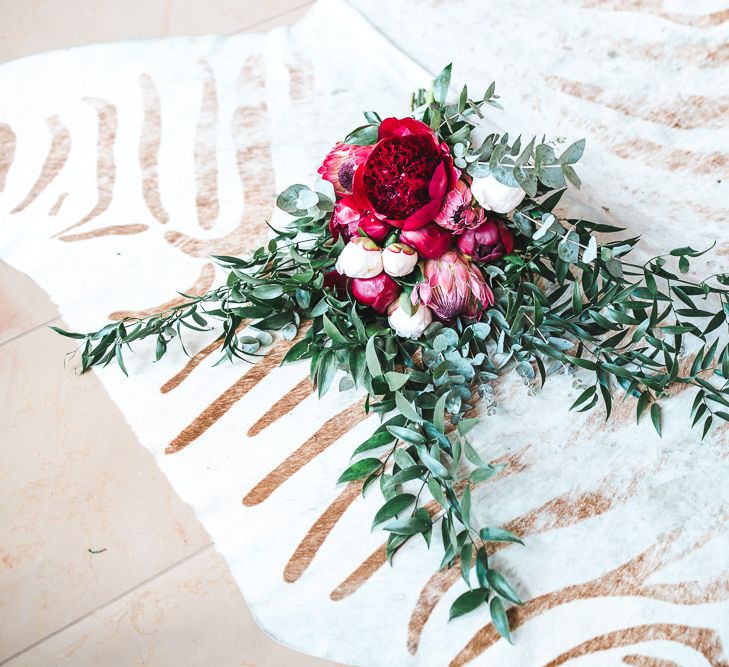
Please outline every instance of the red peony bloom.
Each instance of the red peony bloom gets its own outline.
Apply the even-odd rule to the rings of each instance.
[[[329,181],[334,186],[335,192],[338,196],[351,193],[354,175],[357,168],[361,165],[372,150],[372,146],[357,146],[341,143],[337,143],[329,153],[318,170],[323,179]]]
[[[472,195],[469,187],[463,180],[457,180],[455,188],[450,191],[445,198],[443,205],[435,220],[437,224],[458,234],[476,227],[484,220],[484,210],[477,205],[472,205]]]
[[[384,313],[388,307],[400,294],[401,288],[390,276],[383,272],[375,277],[366,279],[358,278],[352,279],[350,285],[351,290],[354,297],[359,303],[371,307],[380,313]]]
[[[408,230],[420,228],[434,219],[440,210],[446,195],[454,187],[458,177],[447,145],[439,142],[434,132],[426,124],[411,118],[400,119],[388,118],[380,125],[377,142],[363,164],[354,173],[353,194],[361,210],[371,210],[376,217],[393,225]]]
[[[430,223],[417,229],[403,231],[400,236],[400,241],[407,244],[416,249],[420,257],[428,259],[436,259],[440,257],[451,247],[453,239],[452,233],[434,223]]]
[[[478,227],[467,231],[457,238],[457,247],[460,252],[477,262],[484,263],[496,261],[512,252],[514,245],[514,238],[512,232],[498,219],[488,218]]]
[[[392,229],[388,224],[378,219],[368,212],[364,213],[357,208],[353,196],[344,196],[336,205],[329,224],[330,231],[335,240],[339,238],[340,232],[343,236],[345,241],[349,241],[359,228],[368,236],[378,242],[382,242]]]

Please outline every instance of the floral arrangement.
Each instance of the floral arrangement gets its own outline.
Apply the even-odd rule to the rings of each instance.
[[[226,284],[153,316],[110,324],[93,333],[57,332],[83,340],[81,370],[116,360],[124,372],[123,349],[141,338],[156,337],[156,359],[162,358],[171,340],[181,341],[183,328],[218,331],[224,359],[250,359],[272,341],[271,330],[293,342],[283,363],[308,360],[320,396],[327,392],[341,370],[340,391],[358,387],[367,392],[366,410],[382,414],[382,424],[356,451],[338,483],[361,482],[363,494],[377,486],[384,500],[371,525],[388,532],[387,555],[390,562],[402,544],[419,535],[430,545],[433,529],[440,531],[443,554],[441,567],[459,566],[467,590],[452,603],[451,619],[486,604],[496,629],[511,642],[505,605],[523,603],[515,587],[489,563],[489,545],[498,541],[521,542],[518,536],[500,527],[476,525],[471,513],[471,490],[501,470],[480,457],[466,436],[479,419],[467,417],[480,399],[493,408],[493,381],[501,374],[515,369],[535,391],[553,373],[577,368],[589,379],[571,408],[584,411],[603,403],[608,418],[616,396],[634,397],[637,420],[646,412],[661,434],[660,399],[675,382],[697,388],[691,416],[704,436],[719,419],[729,421],[729,347],[709,335],[728,326],[729,312],[729,274],[718,274],[699,282],[688,280],[689,260],[702,254],[687,246],[636,264],[625,259],[639,239],[612,237],[620,228],[581,219],[560,218],[554,211],[568,185],[581,187],[573,165],[580,160],[586,142],[580,140],[557,153],[556,144],[485,132],[482,124],[486,107],[500,107],[493,83],[481,99],[470,99],[465,86],[456,101],[448,101],[451,66],[439,73],[430,91],[420,90],[412,96],[412,117],[382,119],[374,112],[365,112],[366,124],[354,130],[324,158],[316,186],[293,185],[278,196],[277,205],[294,218],[286,229],[274,230],[270,242],[245,258],[222,256],[214,258],[230,272]],[[683,358],[691,340],[693,359]],[[243,320],[255,323],[240,331]]]

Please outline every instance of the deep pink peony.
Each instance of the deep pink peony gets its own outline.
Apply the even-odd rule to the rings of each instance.
[[[488,218],[476,229],[469,230],[457,238],[457,247],[460,252],[477,262],[485,263],[496,261],[512,252],[514,245],[514,237],[511,231],[498,219]]]
[[[383,272],[375,277],[366,279],[356,278],[351,280],[350,287],[352,293],[354,297],[359,303],[371,307],[380,313],[384,313],[388,307],[399,295],[401,291],[401,287],[390,276]]]
[[[359,211],[352,196],[345,196],[337,202],[329,224],[330,231],[335,240],[342,234],[345,241],[349,241],[357,232],[358,228],[375,241],[382,242],[392,230],[391,226],[375,217],[371,213]]]
[[[346,296],[348,284],[350,279],[345,275],[340,274],[336,270],[332,270],[324,275],[323,286],[334,291],[338,298],[344,299]]]
[[[424,267],[424,281],[416,286],[411,294],[413,303],[421,303],[427,306],[442,320],[448,321],[462,315],[470,319],[478,318],[486,308],[494,303],[494,296],[477,267],[453,250],[446,253],[438,260],[428,260]]]
[[[371,210],[376,217],[392,225],[410,230],[420,228],[433,220],[440,210],[445,196],[455,185],[458,176],[447,144],[439,142],[434,132],[426,124],[411,118],[400,119],[388,118],[381,123],[377,142],[363,164],[355,171],[353,187],[354,196],[360,210]]]
[[[440,257],[451,247],[453,240],[453,233],[434,223],[428,223],[427,225],[413,230],[403,230],[400,236],[400,240],[415,249],[420,257],[428,259],[436,259]]]
[[[351,193],[355,171],[365,160],[372,150],[372,146],[356,146],[338,142],[325,158],[318,170],[323,179],[329,181],[334,186],[335,192],[338,196]]]
[[[435,218],[435,222],[441,226],[452,231],[458,235],[468,229],[475,228],[484,220],[484,210],[478,205],[472,205],[473,200],[469,186],[463,180],[458,180],[455,187],[445,197],[442,208]]]

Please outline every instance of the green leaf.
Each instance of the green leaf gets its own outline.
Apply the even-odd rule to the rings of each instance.
[[[337,481],[337,483],[347,482],[365,478],[366,477],[376,471],[382,464],[380,460],[376,458],[366,458],[358,461],[348,467],[342,474]]]
[[[462,577],[467,585],[470,587],[470,572],[472,564],[473,550],[473,543],[467,542],[462,548],[460,556],[460,565]]]
[[[384,526],[384,530],[399,535],[412,535],[424,532],[430,528],[432,524],[431,520],[421,515],[417,515],[395,521]]]
[[[494,596],[491,601],[490,606],[490,613],[494,626],[502,637],[506,639],[509,643],[513,644],[513,643],[509,630],[509,625],[507,616],[500,598]]]
[[[571,145],[560,155],[559,162],[564,165],[569,165],[574,164],[580,160],[584,151],[586,143],[585,139],[580,139]]]
[[[390,426],[386,428],[392,435],[399,439],[412,444],[425,444],[426,438],[418,432],[404,427]]]
[[[48,328],[65,337],[76,339],[86,339],[86,334],[77,333],[73,332],[69,332],[58,327],[49,325]]]
[[[316,381],[318,390],[318,396],[321,397],[327,392],[332,382],[338,368],[338,361],[335,353],[331,350],[327,350],[319,359]]]
[[[389,388],[392,391],[396,391],[402,388],[408,381],[410,377],[408,373],[400,373],[392,371],[385,373],[385,378]]]
[[[447,468],[443,464],[428,453],[424,446],[417,446],[418,454],[421,461],[435,476],[441,479],[449,479],[451,475]]]
[[[361,146],[374,145],[377,141],[379,130],[379,124],[368,124],[357,128],[345,137],[344,143],[354,145]]]
[[[264,300],[272,300],[282,295],[284,291],[282,285],[272,284],[263,284],[251,290],[250,294],[257,299]]]
[[[486,527],[481,529],[479,533],[482,540],[496,542],[510,542],[523,544],[522,540],[514,533],[506,529],[494,527]]]
[[[396,406],[400,413],[409,420],[418,423],[422,423],[423,421],[422,417],[417,412],[410,402],[406,399],[402,393],[398,391],[395,394],[395,400]]]
[[[416,498],[413,494],[406,493],[397,495],[386,502],[378,511],[375,515],[372,525],[373,529],[403,512],[415,502]]]
[[[479,589],[470,590],[460,595],[452,604],[449,613],[449,621],[472,611],[484,603],[488,597],[489,589],[477,588]]]
[[[450,505],[449,504],[443,491],[440,485],[436,479],[432,477],[429,477],[427,484],[429,490],[434,499],[443,507],[446,508]]]
[[[116,344],[116,348],[115,353],[117,362],[119,366],[125,375],[128,376],[128,373],[123,360],[122,352],[122,348],[121,344]]]
[[[370,373],[374,377],[378,377],[382,375],[382,371],[376,349],[375,345],[376,337],[374,335],[368,339],[366,346],[366,357],[367,367]]]
[[[523,605],[523,602],[515,590],[505,577],[500,573],[497,570],[489,569],[487,573],[487,579],[493,590],[503,597],[519,605]]]
[[[642,415],[650,400],[651,396],[650,392],[646,390],[642,392],[638,400],[636,411],[636,422],[639,423]]]
[[[462,493],[462,496],[460,502],[460,506],[463,523],[467,528],[471,527],[470,513],[471,511],[471,495],[470,488],[467,484]]]
[[[348,340],[339,330],[325,314],[323,316],[323,326],[326,333],[332,340],[336,343],[347,345],[350,344]]]
[[[433,97],[436,102],[440,104],[444,103],[447,97],[449,87],[451,78],[452,64],[448,64],[436,77],[433,83]]]
[[[448,399],[448,392],[445,392],[438,400],[434,409],[433,416],[433,424],[440,433],[445,433],[445,406]]]
[[[650,414],[653,425],[659,436],[661,436],[661,409],[658,403],[653,403],[650,410]]]

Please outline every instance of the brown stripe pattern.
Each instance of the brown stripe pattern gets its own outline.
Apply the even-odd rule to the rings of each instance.
[[[68,129],[61,122],[57,116],[53,115],[46,120],[51,136],[51,145],[40,172],[38,178],[27,195],[10,213],[18,213],[22,211],[35,201],[46,189],[61,171],[67,160],[71,149],[71,138]]]
[[[10,126],[0,122],[0,192],[4,191],[7,175],[14,160],[16,144],[16,135]]]
[[[162,205],[159,184],[158,164],[161,141],[161,108],[159,96],[154,80],[148,73],[140,74],[140,86],[142,95],[144,116],[139,143],[139,161],[142,178],[142,191],[144,200],[150,212],[159,223],[166,224],[169,220],[169,215]]]
[[[138,234],[147,230],[148,226],[144,224],[132,224],[128,225],[115,225],[98,229],[83,233],[69,234],[59,237],[59,240],[66,242],[73,242],[87,240],[107,236],[129,235]]]
[[[94,108],[98,117],[97,165],[96,174],[97,201],[94,207],[80,220],[58,233],[58,236],[89,222],[106,211],[112,201],[116,178],[116,168],[114,158],[114,146],[117,129],[117,111],[114,105],[104,100],[95,98],[86,98],[86,102]]]
[[[217,128],[218,102],[215,78],[210,64],[206,61],[201,61],[200,65],[203,75],[203,91],[196,136],[195,148],[196,202],[198,221],[202,229],[210,229],[214,225],[219,213],[218,187],[217,146],[216,136]]]

